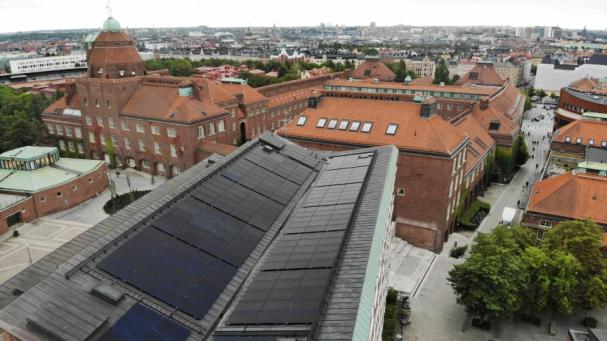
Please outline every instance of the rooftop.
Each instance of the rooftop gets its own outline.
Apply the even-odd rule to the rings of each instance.
[[[557,130],[553,135],[553,141],[564,143],[580,144],[585,145],[594,144],[592,145],[602,146],[603,141],[607,141],[607,122],[603,121],[589,120],[575,120]],[[577,141],[579,137],[581,140]],[[606,145],[603,147],[607,147],[607,143]]]
[[[55,147],[23,146],[25,147],[22,147],[7,151],[1,154],[0,155],[0,160],[9,160],[28,161],[37,159],[42,157],[50,153],[57,153],[58,149]]]

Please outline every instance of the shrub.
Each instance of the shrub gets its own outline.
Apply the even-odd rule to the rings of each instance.
[[[450,253],[450,257],[457,258],[458,258],[464,255],[467,249],[467,245],[463,245],[465,246],[461,246],[453,248]]]
[[[596,318],[592,317],[585,317],[581,322],[583,326],[584,326],[588,328],[596,328],[597,326],[597,322]]]
[[[143,191],[139,191],[135,190],[121,195],[119,195],[112,199],[107,202],[103,207],[104,211],[108,214],[113,214],[118,211],[135,201],[149,192],[149,190]]]
[[[386,306],[384,316],[384,323],[382,335],[382,340],[386,341],[390,341],[394,340],[394,336],[397,322],[397,305],[398,291],[389,287],[388,292],[386,299]]]
[[[479,200],[475,200],[466,210],[462,212],[458,219],[458,227],[462,229],[469,230],[474,230],[479,226],[473,219],[479,212],[483,212],[488,213],[490,210],[490,205]]]

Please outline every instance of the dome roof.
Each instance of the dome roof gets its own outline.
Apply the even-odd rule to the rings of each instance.
[[[109,17],[109,18],[105,20],[102,27],[102,31],[107,32],[119,32],[121,29],[120,23],[115,19],[113,17]]]

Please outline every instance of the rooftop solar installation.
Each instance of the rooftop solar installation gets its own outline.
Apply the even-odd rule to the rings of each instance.
[[[367,153],[332,158],[328,159],[328,165],[320,174],[317,180],[310,189],[302,204],[296,208],[284,227],[282,233],[272,245],[264,258],[260,271],[255,276],[226,322],[229,325],[286,325],[297,324],[312,325],[321,314],[324,300],[331,282],[331,277],[348,230],[356,204],[373,158],[373,153]]]
[[[127,283],[172,306],[198,319],[202,318],[236,272],[236,268],[153,227],[148,227],[133,238],[129,240],[99,263],[98,267]]]
[[[125,341],[163,340],[164,341],[179,341],[186,340],[190,334],[190,330],[183,326],[173,321],[138,303],[136,304],[107,331],[98,339],[101,341],[114,341],[118,340]]]

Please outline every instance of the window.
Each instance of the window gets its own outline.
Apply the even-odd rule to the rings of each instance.
[[[66,136],[71,137],[72,135],[72,128],[70,127],[66,127],[65,130]]]
[[[204,138],[205,136],[204,130],[204,126],[201,126],[197,127],[197,135],[198,139]]]
[[[141,139],[139,139],[139,149],[140,151],[144,151],[146,150],[145,147],[146,147],[145,140]]]
[[[77,149],[79,154],[84,154],[84,148],[82,143],[78,143],[77,145]]]
[[[48,125],[47,123],[48,130],[50,134],[53,134],[54,132],[54,127],[53,125],[49,123]]]
[[[225,131],[225,125],[224,120],[220,120],[218,123],[218,124],[217,128],[220,133]]]
[[[144,127],[142,123],[136,123],[136,131],[140,133],[144,133],[145,132]]]
[[[63,127],[60,125],[56,125],[56,129],[57,135],[63,135]]]
[[[93,179],[91,178],[88,179],[89,184],[92,184],[93,183]]]
[[[175,137],[177,136],[176,129],[174,128],[167,128],[167,136],[171,137]]]
[[[386,131],[386,134],[391,135],[395,135],[395,133],[397,129],[397,125],[395,124],[389,124]]]
[[[316,127],[320,128],[324,128],[325,125],[327,120],[326,118],[320,118],[317,123]]]
[[[173,172],[173,175],[177,175],[181,173],[181,169],[177,166],[173,166],[172,168]]]
[[[95,106],[98,107],[99,107],[99,102],[97,98],[95,101]]]
[[[350,126],[350,131],[358,131],[358,130],[360,126],[360,122],[358,121],[352,121],[351,125]]]
[[[442,108],[442,104],[441,103],[437,103],[436,109],[437,108],[439,110],[443,109]]]
[[[156,135],[160,135],[160,127],[156,126],[151,126],[151,130],[152,134]]]
[[[603,147],[607,147],[607,141],[601,141],[601,146]]]
[[[39,199],[40,202],[46,202],[46,198],[43,196],[42,195]]]
[[[405,196],[405,189],[403,188],[398,188],[397,191],[397,195],[400,196]]]
[[[95,136],[93,132],[89,132],[89,140],[91,143],[95,143]]]
[[[361,130],[361,131],[365,133],[369,133],[372,128],[373,124],[372,122],[365,122],[362,127]]]
[[[100,134],[100,139],[101,145],[106,145],[106,140],[104,135],[102,134]]]
[[[328,124],[327,128],[331,129],[335,129],[337,125],[337,120],[333,119],[331,119]]]
[[[302,115],[302,116],[299,117],[297,123],[298,126],[302,126],[306,123],[307,117]]]
[[[447,110],[450,111],[452,110],[452,104],[447,104]]]
[[[576,139],[576,144],[581,144],[582,143],[582,139],[583,138],[579,137],[577,138]]]
[[[539,245],[541,240],[543,240],[544,236],[544,232],[546,232],[542,229],[537,229],[537,234],[536,245]]]
[[[339,124],[339,125],[338,129],[342,130],[346,130],[349,122],[348,120],[341,120]]]
[[[129,141],[128,137],[126,137],[124,138],[125,148],[129,150],[131,149],[130,139]]]
[[[572,142],[571,141],[571,137],[570,136],[566,136],[565,138],[565,142],[568,143]]]
[[[457,111],[462,111],[463,109],[463,105],[462,104],[458,104],[457,107]]]
[[[154,142],[154,149],[156,154],[161,154],[161,148],[159,143],[158,142]]]
[[[98,126],[103,127],[104,125],[103,118],[101,117],[97,117],[97,120]]]
[[[150,164],[148,160],[144,159],[143,158],[142,163],[143,168],[148,169],[150,168]]]
[[[62,197],[62,192],[60,191],[59,190],[56,194],[57,197]]]
[[[165,172],[165,168],[163,163],[157,163],[157,166],[156,167],[158,172]]]
[[[86,117],[86,124],[90,126],[91,124],[92,126],[92,121],[91,117],[87,116]]]
[[[552,227],[552,223],[549,221],[544,220],[540,220],[539,225],[539,226],[546,227]]]
[[[117,146],[117,137],[115,135],[111,135],[111,139],[112,143],[113,146]]]
[[[108,108],[111,108],[111,103],[108,99],[106,103]]]
[[[121,120],[121,129],[127,131],[129,130],[128,123],[127,121],[123,120]]]
[[[175,145],[171,144],[170,147],[170,153],[172,157],[177,157],[177,154]]]
[[[210,123],[208,126],[208,134],[210,135],[214,135],[215,133],[215,127],[214,123]]]
[[[75,137],[78,138],[82,138],[82,131],[80,127],[76,127],[74,128],[75,130]]]
[[[594,139],[589,139],[588,142],[589,145],[594,145]]]
[[[110,117],[109,119],[108,117],[108,123],[110,128],[113,129],[115,128],[115,123],[114,119]]]
[[[75,192],[78,190],[78,187],[75,183],[72,187],[72,191]]]
[[[68,141],[67,143],[68,149],[69,151],[73,152],[75,151],[75,147],[73,142],[72,141]]]

